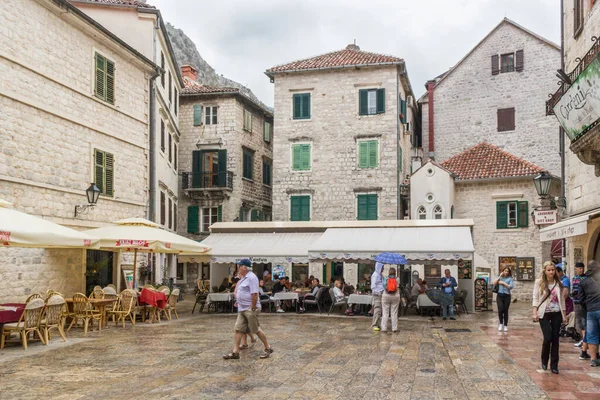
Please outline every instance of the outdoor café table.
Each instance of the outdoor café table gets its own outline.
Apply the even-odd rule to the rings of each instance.
[[[14,322],[18,322],[23,312],[26,305],[21,303],[9,303],[5,304],[0,304],[0,331],[3,324],[8,323]]]
[[[111,304],[117,301],[116,297],[115,299],[88,299],[89,304],[97,308],[100,313],[101,317],[99,321],[99,326],[98,331],[102,330],[102,328],[106,326],[107,322],[106,313],[106,307]],[[68,305],[70,309],[72,308],[73,300],[72,298],[66,298],[65,300]]]
[[[158,291],[154,291],[143,288],[138,298],[139,302],[148,305],[152,308],[151,315],[151,323],[158,319],[157,314],[158,309],[162,310],[166,307],[168,300],[166,294],[163,292]]]
[[[372,305],[373,303],[373,296],[371,295],[359,294],[351,294],[348,298],[348,307],[350,307],[355,304],[359,304],[361,307],[361,313],[365,314],[364,313],[363,307],[366,305]]]
[[[422,316],[422,313],[424,308],[436,308],[436,309],[440,307],[440,305],[435,303],[429,299],[429,298],[425,293],[421,294],[417,297],[416,306],[419,310]]]
[[[290,300],[295,302],[296,310],[298,312],[299,293],[291,292],[277,292],[273,297],[274,300],[279,300],[281,301]]]
[[[206,306],[210,309],[209,305],[211,304],[209,303],[216,303],[220,302],[225,303],[231,303],[231,310],[233,313],[233,293],[210,293],[207,297],[206,302]],[[215,310],[216,312],[216,307]]]

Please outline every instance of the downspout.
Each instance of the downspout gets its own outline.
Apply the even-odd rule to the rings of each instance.
[[[562,126],[559,126],[559,148],[561,164],[561,196],[564,200],[566,196],[565,167],[565,135]],[[561,21],[560,25],[561,31],[561,69],[563,72],[565,67],[564,56],[564,7],[564,0],[560,0],[560,9]],[[566,256],[566,239],[562,238],[562,253],[561,257],[562,265],[565,266]]]
[[[150,123],[149,130],[149,202],[148,219],[153,222],[156,222],[156,204],[157,182],[156,174],[157,162],[157,156],[155,148],[156,144],[156,88],[155,81],[157,77],[161,76],[162,70],[158,65],[156,71],[149,81],[150,104],[149,109],[149,119]],[[151,262],[154,267],[153,269],[154,281],[158,282],[159,272],[158,258],[155,254],[151,254]],[[157,23],[154,31],[153,40],[153,61],[156,66],[156,55],[157,33],[159,25],[160,15],[157,15]]]
[[[400,188],[401,178],[401,170],[400,159],[399,157],[401,144],[400,142],[401,138],[400,129],[400,108],[399,110],[400,102],[400,72],[399,69],[396,78],[396,91],[397,95],[396,102],[397,137],[397,147],[396,151],[397,163],[397,167],[396,171],[397,177],[397,220],[402,220],[402,205]]]
[[[428,101],[428,141],[429,159],[435,160],[434,122],[434,91],[435,81],[427,81]]]

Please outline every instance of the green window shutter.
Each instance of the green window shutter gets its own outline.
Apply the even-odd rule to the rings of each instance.
[[[402,149],[399,145],[398,148],[398,171],[401,172],[403,168],[403,154]],[[412,174],[412,171],[411,172]]]
[[[519,201],[518,204],[518,214],[517,218],[518,220],[518,224],[517,222],[518,227],[528,227],[529,216],[528,209],[528,202],[526,201]]]
[[[99,54],[97,52],[95,55],[95,96],[104,100],[106,96],[105,84],[106,84],[105,80],[106,72],[106,59]]]
[[[301,220],[304,221],[310,221],[310,196],[302,196],[301,199]]]
[[[202,109],[201,105],[197,105],[197,104],[193,106],[193,125],[196,126],[200,126],[202,123]]]
[[[105,172],[104,165],[105,164],[104,157],[104,152],[96,149],[94,150],[95,168],[95,182],[96,186],[100,189],[100,192],[104,194],[105,193],[104,174],[105,176],[104,170]]]
[[[107,60],[106,63],[106,101],[114,105],[115,97],[115,85],[114,70],[115,70],[113,62]]]
[[[293,94],[293,119],[310,119],[310,93],[305,93],[301,94]]]
[[[360,90],[359,91],[359,115],[368,115],[368,90],[362,89]]]
[[[223,149],[218,151],[218,172],[217,176],[218,182],[218,187],[225,187],[227,183],[227,150]]]
[[[222,205],[219,205],[217,208],[217,222],[222,222],[223,220],[223,214]]]
[[[403,123],[407,123],[407,107],[406,102],[405,100],[401,100],[401,116],[402,114],[401,122]]]
[[[291,206],[290,215],[290,220],[293,221],[299,221],[300,219],[300,211],[301,209],[300,204],[300,200],[298,196],[292,196],[290,199],[290,208]]]
[[[508,202],[497,202],[496,205],[496,216],[497,224],[496,228],[499,229],[507,229],[508,227]]]
[[[192,174],[192,188],[203,188],[202,182],[203,184],[202,173],[202,151],[200,150],[193,151]]]
[[[358,195],[357,198],[357,205],[358,209],[357,214],[357,219],[360,220],[367,220],[368,218],[368,208],[367,195]]]
[[[301,152],[300,169],[303,170],[310,170],[311,168],[311,145],[309,144],[302,144],[301,147]]]
[[[304,94],[303,96],[302,109],[302,117],[308,119],[311,117],[310,114],[310,103],[311,99],[310,94]]]
[[[245,215],[244,208],[240,208],[239,211],[239,215],[238,217],[240,222],[246,221],[245,220]]]
[[[375,193],[371,195],[367,195],[367,219],[370,220],[377,220],[378,218],[378,197]]]
[[[301,117],[301,112],[302,100],[301,95],[297,94],[293,94],[293,118],[296,119],[300,119]]]
[[[301,145],[296,144],[292,146],[292,170],[296,170],[296,171],[301,169],[301,152],[302,150]]]
[[[369,148],[369,143],[365,141],[361,142],[359,142],[359,168],[368,168],[369,164],[369,156],[368,152]]]
[[[290,221],[310,221],[310,196],[291,196],[290,201],[291,210],[290,211]]]
[[[198,233],[199,231],[199,207],[197,206],[188,206],[188,225],[187,232],[190,233]]]
[[[385,90],[386,89],[382,88],[381,89],[377,89],[376,96],[376,100],[377,102],[376,107],[376,111],[378,114],[381,113],[385,113]]]
[[[113,196],[114,192],[114,155],[109,153],[105,153],[105,194],[108,196]]]
[[[259,221],[259,214],[258,210],[254,209],[252,209],[251,212],[251,220],[252,222],[257,221]]]
[[[378,165],[378,141],[369,141],[368,144],[368,148],[369,158],[368,163],[370,168],[376,168]]]

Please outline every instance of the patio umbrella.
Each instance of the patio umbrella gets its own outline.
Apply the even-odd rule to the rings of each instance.
[[[407,261],[403,255],[396,253],[389,252],[385,252],[377,255],[373,260],[384,264],[402,265],[407,264]]]
[[[92,237],[84,233],[62,226],[39,217],[15,210],[11,203],[0,199],[0,247],[18,247],[41,248],[98,248],[98,241]]]
[[[89,230],[85,232],[91,236],[99,239],[100,248],[119,251],[134,252],[134,278],[133,284],[135,288],[137,256],[138,251],[145,252],[179,254],[199,254],[206,253],[210,248],[190,239],[162,229],[158,224],[143,218],[130,218],[117,221],[112,225]]]

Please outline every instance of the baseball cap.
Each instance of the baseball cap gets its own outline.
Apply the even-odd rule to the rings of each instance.
[[[241,259],[240,261],[236,262],[236,264],[245,266],[250,267],[252,266],[252,262],[248,259]]]
[[[585,267],[584,263],[580,262],[577,262],[575,266],[575,268],[585,268]]]

